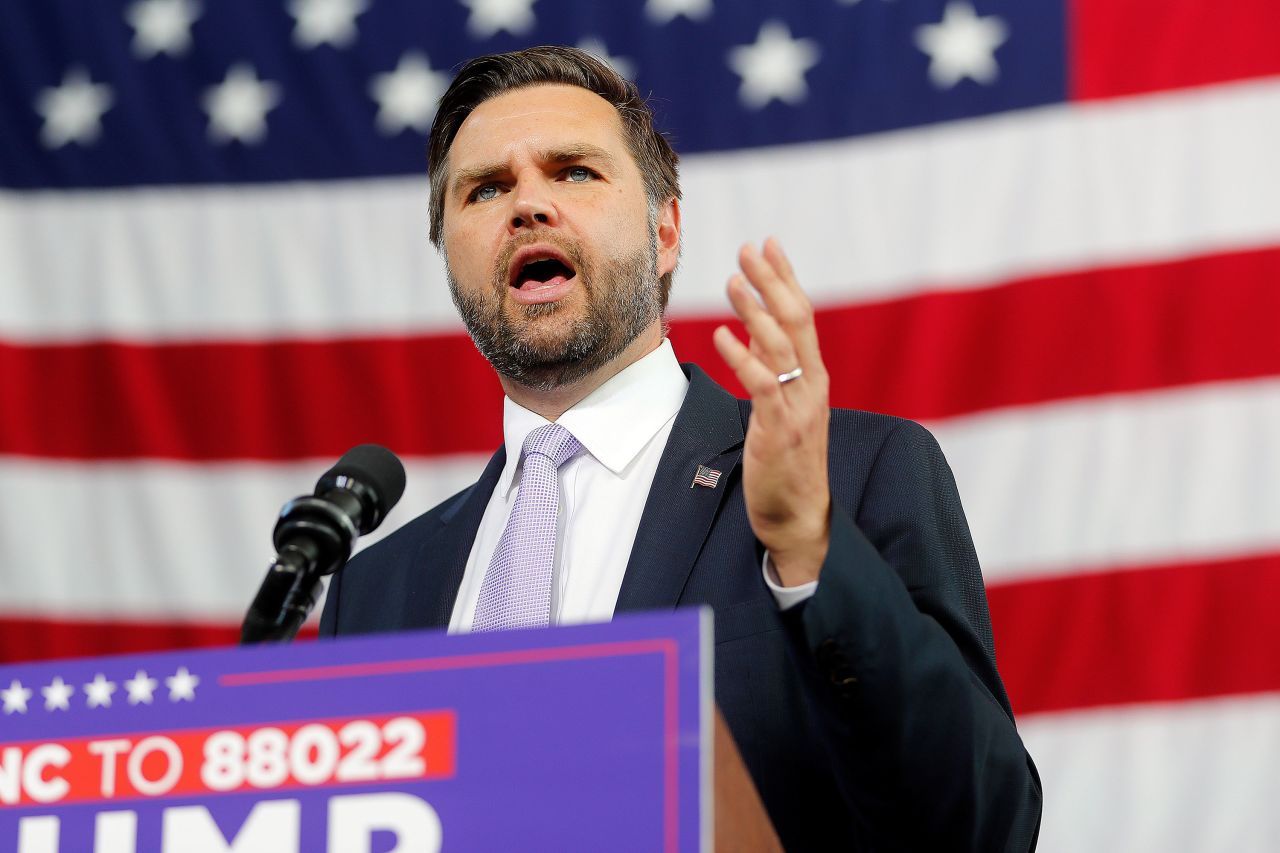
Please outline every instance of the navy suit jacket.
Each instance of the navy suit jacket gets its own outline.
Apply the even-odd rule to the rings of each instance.
[[[684,365],[691,382],[657,469],[619,595],[618,612],[707,604],[715,609],[715,696],[786,850],[1028,850],[1034,847],[1041,807],[1040,781],[1014,727],[1006,693],[996,669],[984,587],[954,481],[937,443],[925,429],[910,421],[859,411],[833,410],[830,429],[831,543],[816,594],[801,606],[781,612],[761,576],[762,547],[749,526],[742,493],[740,463],[751,403],[735,399],[694,366]],[[478,525],[506,458],[499,448],[476,483],[355,557],[332,581],[321,623],[322,636],[447,626]],[[724,472],[716,489],[689,487],[699,464]]]

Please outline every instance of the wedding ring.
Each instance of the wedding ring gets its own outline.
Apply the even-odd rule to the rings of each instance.
[[[779,383],[784,385],[801,377],[803,372],[801,367],[798,366],[790,371],[778,375],[777,379]]]

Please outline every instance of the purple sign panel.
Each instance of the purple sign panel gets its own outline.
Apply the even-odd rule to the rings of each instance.
[[[368,853],[456,851],[710,851],[711,618],[706,610],[622,617],[609,624],[457,636],[411,633],[280,646],[175,652],[0,667],[0,850],[21,853],[223,853]]]

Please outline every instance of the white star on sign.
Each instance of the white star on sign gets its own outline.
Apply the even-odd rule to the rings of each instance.
[[[388,136],[397,134],[411,127],[423,134],[427,133],[436,110],[437,102],[449,84],[447,75],[431,70],[426,56],[418,51],[403,54],[394,71],[376,75],[370,85],[370,93],[379,105],[376,121],[380,131]]]
[[[136,32],[132,44],[134,54],[143,60],[162,53],[175,58],[185,54],[191,45],[191,27],[200,14],[200,5],[194,0],[139,0],[128,7],[125,14],[126,19]]]
[[[815,41],[810,39],[793,39],[786,25],[775,21],[768,21],[762,25],[755,44],[734,47],[729,53],[729,65],[742,79],[739,95],[745,106],[758,109],[775,99],[794,105],[804,100],[808,93],[804,74],[817,63],[820,52]]]
[[[613,56],[608,53],[607,47],[602,40],[592,37],[581,39],[577,45],[578,49],[582,50],[594,56],[609,65],[621,76],[630,80],[634,80],[634,65],[630,60],[623,57]]]
[[[127,680],[123,683],[128,693],[128,702],[132,705],[143,703],[150,704],[153,698],[153,694],[158,686],[157,679],[147,677],[145,671],[139,670],[132,679]]]
[[[116,691],[116,683],[107,680],[102,673],[98,673],[92,682],[85,684],[83,689],[87,697],[87,707],[109,707],[111,703],[111,695]]]
[[[41,692],[45,700],[45,707],[46,711],[59,710],[69,710],[69,701],[74,692],[74,687],[64,682],[61,677],[57,675],[49,685],[41,688]]]
[[[489,38],[501,30],[514,35],[522,35],[533,28],[535,21],[531,6],[537,0],[459,0],[471,12],[467,25],[470,32],[475,38]]]
[[[294,43],[302,48],[311,48],[327,43],[336,47],[344,47],[352,44],[358,35],[354,19],[369,8],[366,0],[291,0],[288,8],[296,23],[293,33]]]
[[[676,17],[682,15],[691,20],[704,19],[710,16],[712,12],[712,0],[648,0],[644,10],[649,19],[656,24],[666,24]]]
[[[247,144],[260,143],[266,134],[266,113],[276,106],[281,98],[279,86],[273,82],[259,80],[254,69],[246,63],[239,63],[230,68],[223,82],[206,90],[203,99],[203,107],[209,115],[209,134],[216,141],[222,143],[236,140]]]
[[[32,697],[32,690],[24,687],[18,680],[14,679],[8,688],[0,692],[0,696],[3,700],[3,711],[6,715],[14,713],[27,713],[27,701]]]
[[[170,692],[169,699],[174,702],[185,700],[194,702],[195,690],[201,679],[188,671],[186,667],[180,667],[174,675],[165,679],[165,683]]]
[[[993,53],[1008,37],[1008,28],[999,16],[977,17],[970,3],[953,1],[947,4],[942,21],[937,24],[926,25],[916,28],[915,39],[917,46],[930,57],[929,74],[934,85],[942,89],[952,88],[961,80],[967,77],[979,83],[990,84],[998,77],[998,67]]]
[[[84,69],[78,67],[67,70],[60,86],[43,89],[37,98],[35,108],[46,119],[39,138],[47,148],[59,148],[71,141],[84,145],[94,142],[101,134],[101,117],[110,107],[113,101],[112,89],[104,84],[93,84]]]

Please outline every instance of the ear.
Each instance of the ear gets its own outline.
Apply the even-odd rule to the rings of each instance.
[[[679,200],[673,197],[667,200],[658,212],[656,233],[658,250],[657,267],[659,276],[672,272],[676,267],[680,252],[680,241],[681,237]]]

